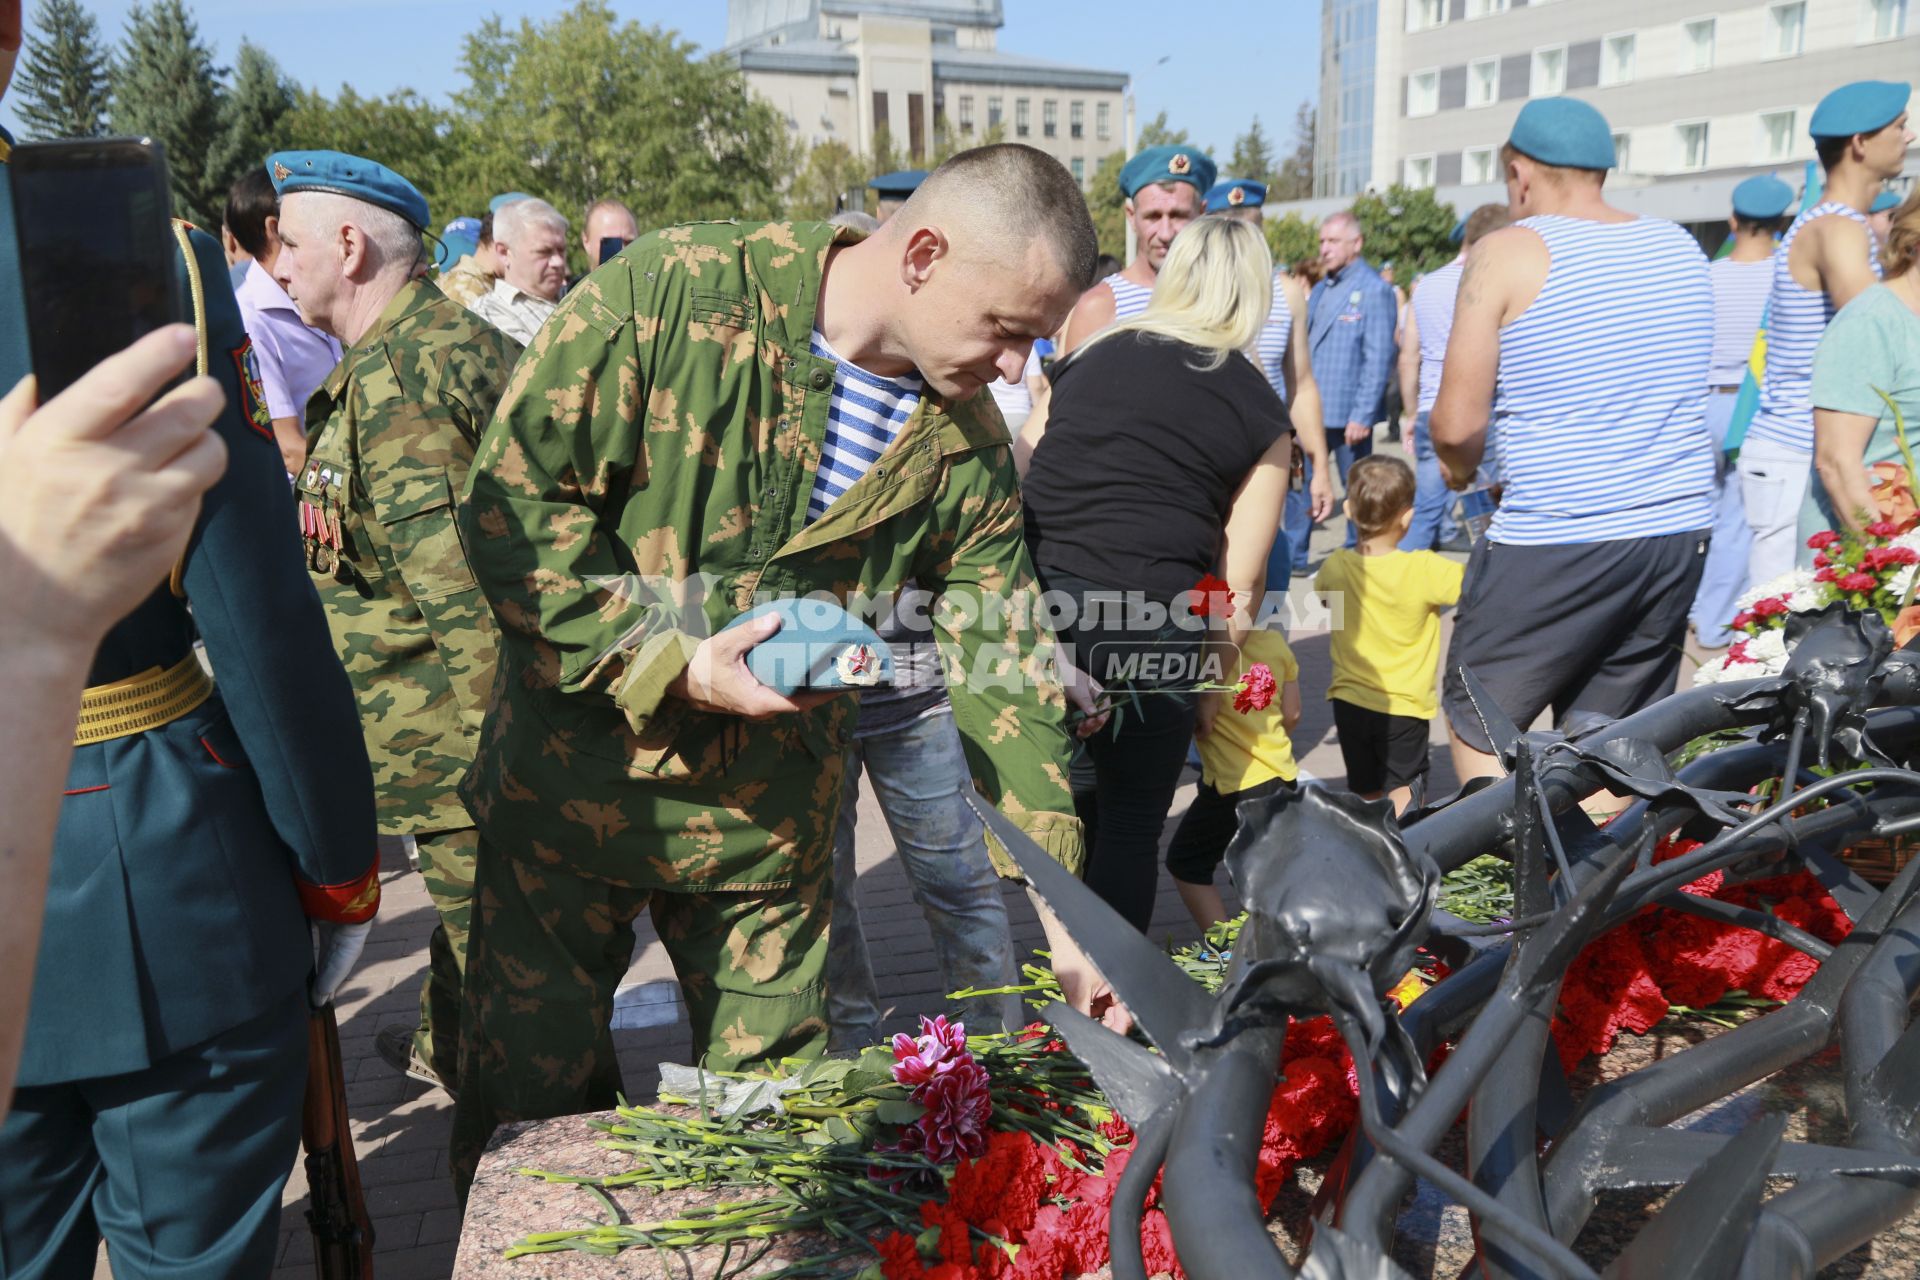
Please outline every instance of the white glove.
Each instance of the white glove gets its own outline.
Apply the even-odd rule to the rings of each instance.
[[[339,989],[358,962],[373,924],[372,918],[358,924],[336,924],[316,921],[310,923],[315,959],[315,972],[310,984],[310,1004],[317,1009],[332,1003]]]

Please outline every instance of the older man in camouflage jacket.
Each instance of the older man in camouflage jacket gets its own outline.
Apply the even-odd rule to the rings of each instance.
[[[308,456],[296,485],[308,563],[357,698],[375,782],[382,843],[411,846],[440,918],[432,937],[418,1027],[384,1027],[376,1037],[383,1058],[416,1078],[451,1087],[456,1073],[461,981],[469,925],[477,835],[456,789],[471,762],[495,669],[494,623],[462,551],[454,516],[481,430],[492,416],[519,346],[414,275],[428,203],[406,179],[373,162],[331,151],[269,156],[268,170],[281,197],[282,250],[274,269],[308,323],[339,338],[346,349],[342,360],[308,402]]]
[[[715,223],[676,227],[641,238],[575,289],[530,345],[482,442],[462,520],[476,573],[501,623],[503,674],[465,791],[481,833],[452,1162],[462,1194],[496,1123],[612,1106],[620,1080],[608,1021],[640,911],[648,909],[682,983],[697,1056],[731,1070],[823,1050],[827,1031],[822,976],[843,755],[858,708],[852,697],[777,693],[748,675],[743,655],[774,632],[766,619],[721,633],[760,593],[885,592],[912,578],[935,595],[956,718],[978,786],[1062,863],[1077,870],[1084,851],[1067,784],[1067,705],[1036,605],[1008,436],[984,385],[1022,369],[1033,340],[1056,331],[1092,274],[1097,246],[1082,195],[1064,167],[1032,148],[1007,144],[960,154],[930,176],[910,203],[870,240],[823,225]],[[898,386],[884,444],[862,459],[838,437],[850,382]],[[1083,1008],[1096,998],[1097,980],[1055,927],[1062,980]]]

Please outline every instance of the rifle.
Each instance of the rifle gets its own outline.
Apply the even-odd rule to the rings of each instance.
[[[303,1106],[302,1134],[309,1194],[308,1223],[314,1239],[315,1274],[321,1280],[371,1280],[374,1232],[365,1203],[348,1121],[335,1012],[331,1003],[309,1012],[309,1074]]]

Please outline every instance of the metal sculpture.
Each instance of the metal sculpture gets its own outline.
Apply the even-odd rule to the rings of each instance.
[[[1128,1006],[1153,1049],[1056,1004],[1046,1012],[1139,1135],[1111,1210],[1115,1280],[1145,1280],[1138,1233],[1147,1189],[1164,1167],[1163,1204],[1183,1266],[1191,1277],[1399,1277],[1390,1255],[1397,1208],[1417,1175],[1461,1202],[1474,1220],[1479,1274],[1494,1279],[1595,1275],[1570,1247],[1603,1189],[1676,1185],[1672,1200],[1607,1268],[1606,1275],[1799,1280],[1920,1207],[1920,1026],[1908,1018],[1920,970],[1920,860],[1876,892],[1835,856],[1857,840],[1920,830],[1920,773],[1894,763],[1920,757],[1920,651],[1896,651],[1880,617],[1833,608],[1792,623],[1796,649],[1780,677],[1693,690],[1576,736],[1522,735],[1466,673],[1470,693],[1509,775],[1396,821],[1387,807],[1307,787],[1295,800],[1248,802],[1227,860],[1249,911],[1223,988],[1209,997],[1083,885],[984,805],[981,816]],[[1571,1108],[1546,1029],[1567,968],[1592,938],[1656,903],[1766,932],[1821,962],[1799,996],[1777,1009],[1594,1089]],[[1360,1067],[1360,1121],[1322,1186],[1310,1250],[1298,1272],[1270,1240],[1253,1186],[1254,1163],[1290,1016],[1330,1014]],[[1779,1118],[1767,1116],[1733,1137],[1667,1128],[1673,1121],[1828,1047],[1837,1037],[1845,1085],[1846,1145],[1783,1142]],[[1847,939],[1831,946],[1766,913],[1679,892],[1715,870],[1735,881],[1810,869],[1855,924]],[[1502,931],[1471,927],[1434,908],[1438,875],[1490,851],[1514,860],[1517,919]],[[1403,1013],[1383,998],[1423,946],[1456,970]],[[1672,770],[1669,755],[1703,734],[1745,729],[1745,739]],[[1579,801],[1602,788],[1636,799],[1602,830],[1581,814]],[[1458,1173],[1432,1153],[1465,1110],[1469,1173]],[[1679,858],[1653,863],[1654,845],[1681,831],[1705,843]],[[1422,1064],[1445,1041],[1455,1047],[1430,1081]],[[1777,776],[1781,792],[1759,808],[1751,788]],[[1810,759],[1844,770],[1821,779],[1801,769]],[[1795,1179],[1793,1188],[1766,1199],[1768,1176]]]

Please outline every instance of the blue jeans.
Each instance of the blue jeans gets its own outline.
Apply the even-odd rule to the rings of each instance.
[[[1404,551],[1429,550],[1455,537],[1459,529],[1451,514],[1454,496],[1447,486],[1431,440],[1428,411],[1420,411],[1415,418],[1412,434],[1412,450],[1415,464],[1416,494],[1412,525],[1398,545]]]
[[[1746,518],[1740,476],[1726,465],[1722,449],[1737,395],[1716,390],[1708,394],[1707,427],[1716,447],[1716,505],[1711,540],[1690,615],[1699,642],[1706,647],[1724,647],[1734,638],[1727,626],[1736,612],[1736,601],[1747,589],[1753,531]]]
[[[1291,562],[1296,567],[1308,565],[1311,532],[1314,524],[1310,517],[1310,498],[1307,488],[1298,493],[1289,492],[1285,507],[1285,529],[1291,548]],[[1373,440],[1371,434],[1358,445],[1345,444],[1343,423],[1340,427],[1328,427],[1331,460],[1338,474],[1336,487],[1343,498],[1345,493],[1345,477],[1354,462],[1373,453]],[[1353,547],[1357,541],[1357,533],[1349,522],[1344,546]],[[1307,458],[1305,465],[1305,483],[1309,489],[1313,478],[1313,462]]]
[[[880,1013],[875,977],[857,906],[855,840],[860,776],[864,765],[895,842],[915,900],[924,914],[943,990],[1003,987],[1015,982],[1013,943],[999,880],[988,858],[983,827],[966,802],[971,774],[949,706],[892,731],[857,739],[849,749],[834,851],[833,902],[826,968],[831,1051],[862,1048],[878,1042]],[[958,1012],[972,1031],[993,1032],[1021,1025],[1017,997],[994,996],[959,1002]]]

